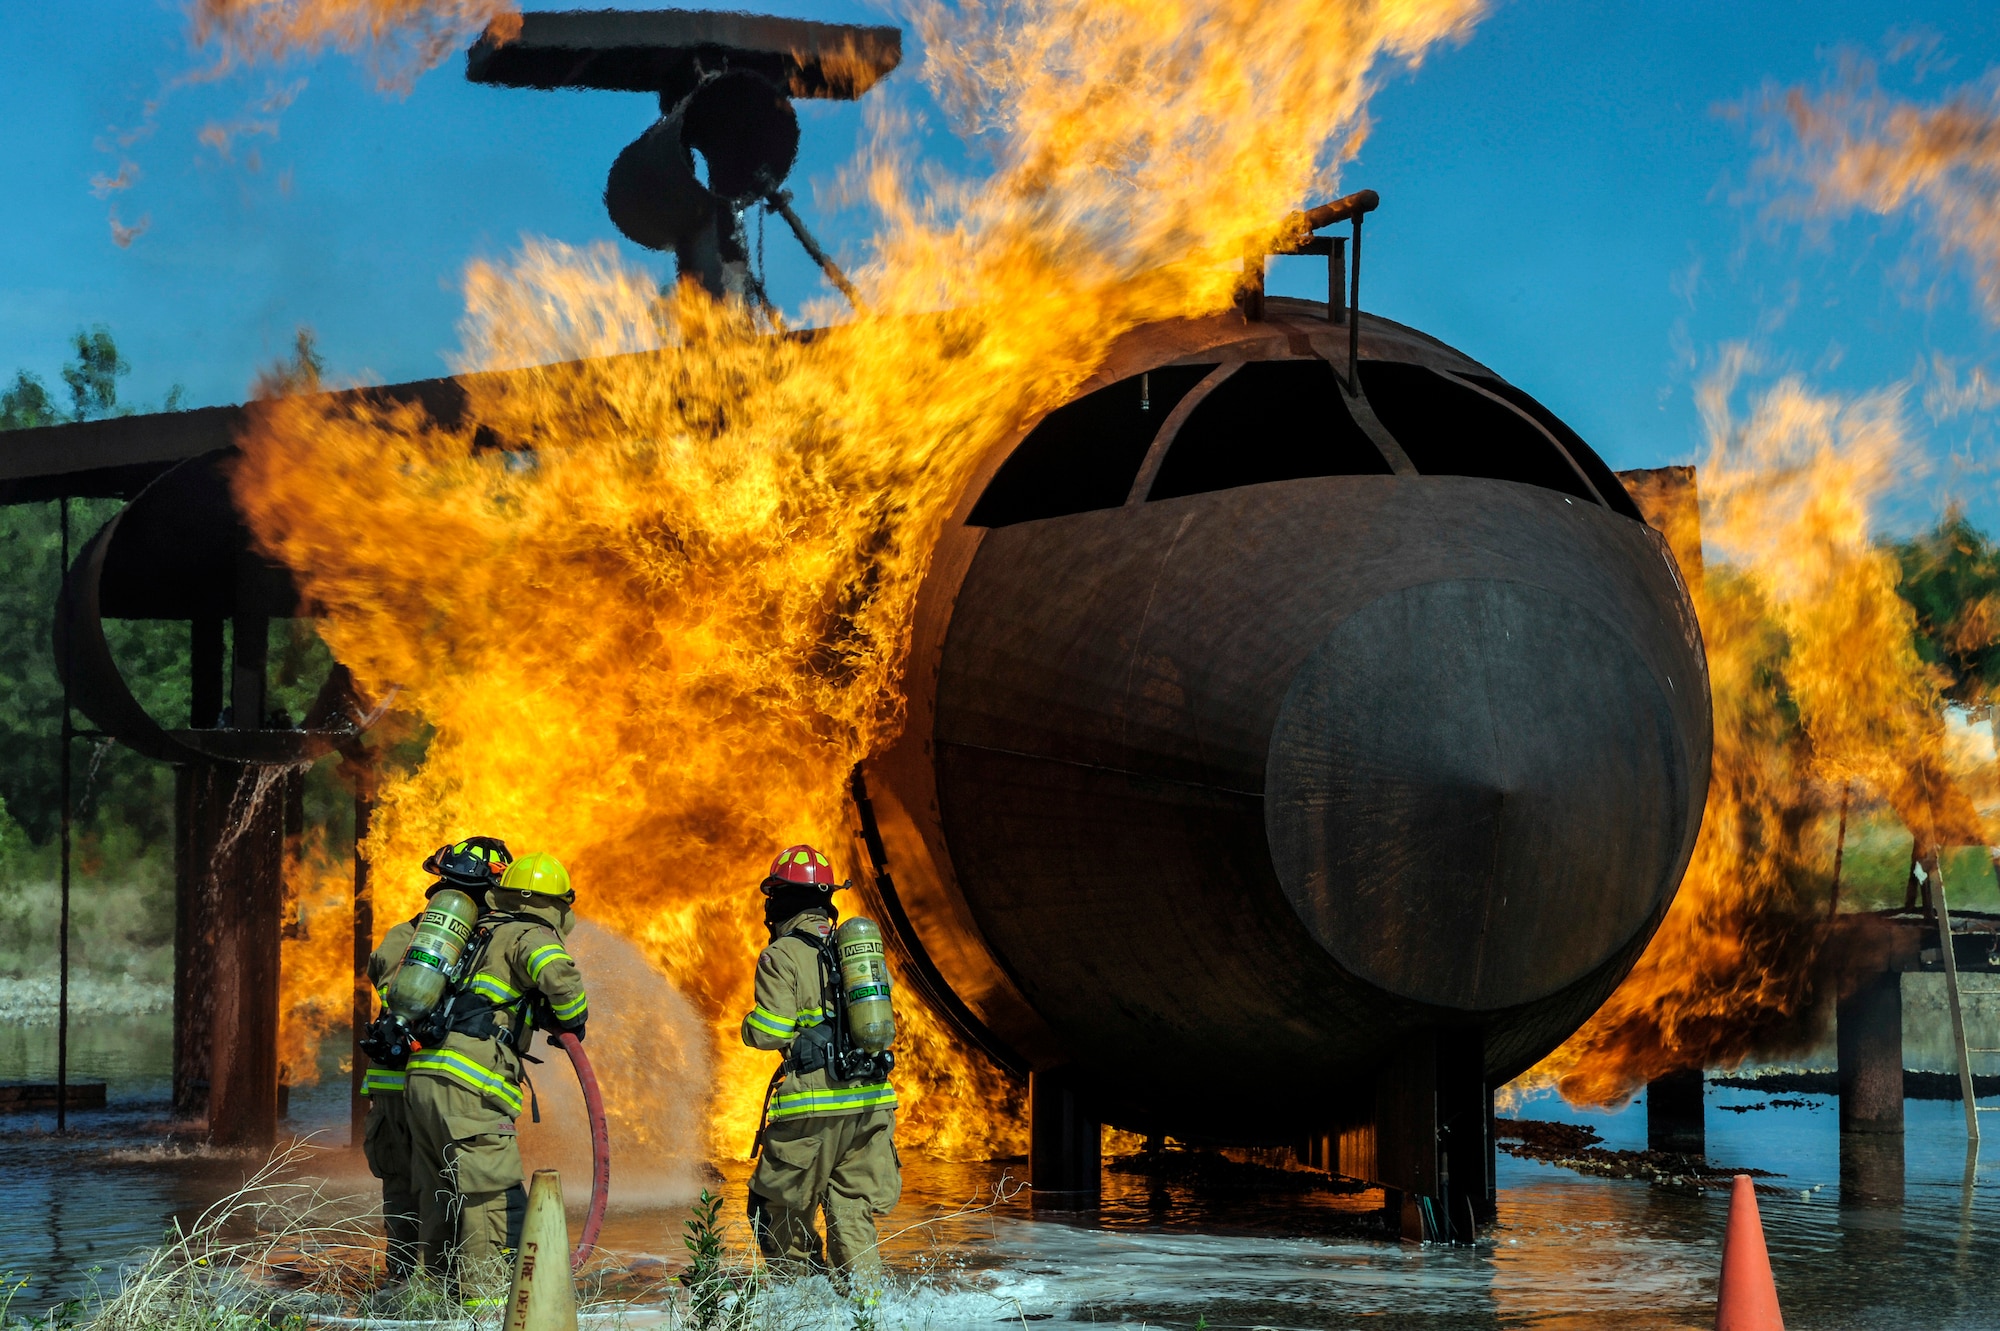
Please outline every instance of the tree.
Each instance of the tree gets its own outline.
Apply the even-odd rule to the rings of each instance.
[[[0,505],[0,801],[37,844],[48,841],[60,817],[56,779],[62,695],[51,649],[51,616],[61,576],[58,504],[51,503]],[[75,358],[60,371],[75,410],[63,412],[40,377],[17,369],[12,386],[0,392],[0,430],[35,428],[120,412],[116,380],[129,372],[110,331],[101,325],[72,335]],[[171,825],[172,773],[121,749],[90,756],[78,778],[77,809],[87,829],[117,826],[145,845],[165,842]],[[182,626],[155,621],[112,621],[105,626],[113,651],[142,702],[163,718],[185,716],[187,709],[187,634]],[[116,500],[80,499],[71,504],[72,550],[120,507]],[[177,386],[168,394],[168,409],[177,409],[181,390]]]
[[[13,385],[0,394],[0,430],[32,428],[60,423],[62,417],[40,377],[24,369],[17,371]]]
[[[251,396],[259,400],[318,391],[325,366],[324,358],[317,350],[315,333],[308,327],[300,326],[295,332],[292,355],[259,374],[253,384]]]
[[[110,331],[101,324],[86,332],[81,330],[73,335],[72,342],[77,358],[63,367],[61,374],[70,391],[74,404],[73,420],[82,421],[94,414],[112,414],[117,408],[117,378],[129,373],[130,367],[120,356]]]
[[[1945,694],[1954,701],[1976,706],[1993,700],[2000,683],[2000,548],[1955,509],[1947,511],[1933,530],[1893,546],[1902,569],[1901,594],[1916,612],[1918,653],[1928,663],[1942,667],[1952,678]]]

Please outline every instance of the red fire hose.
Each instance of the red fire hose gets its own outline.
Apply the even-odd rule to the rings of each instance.
[[[572,1254],[572,1271],[579,1270],[595,1249],[606,1211],[610,1173],[608,1129],[601,1091],[592,1066],[575,1034],[563,1032],[558,1037],[578,1077],[590,1122],[593,1163],[593,1177],[591,1199],[580,1240]]]

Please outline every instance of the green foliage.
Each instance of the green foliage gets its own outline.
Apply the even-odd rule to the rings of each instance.
[[[24,369],[17,371],[13,385],[0,393],[0,431],[48,426],[60,423],[63,418],[40,377]]]
[[[0,505],[0,930],[0,974],[19,976],[44,969],[53,936],[54,840],[60,824],[62,690],[53,659],[52,627],[62,569],[61,504]],[[76,924],[86,960],[107,973],[150,972],[170,942],[174,772],[117,744],[78,738],[70,751]],[[74,411],[62,411],[38,376],[21,369],[0,397],[0,429],[35,428],[132,410],[118,402],[118,379],[130,372],[109,331],[100,326],[72,337],[73,358],[61,371]],[[178,621],[112,620],[104,624],[109,647],[137,701],[166,727],[190,723],[189,628]],[[269,707],[295,720],[305,714],[332,660],[308,620],[271,623]],[[308,817],[343,830],[351,823],[351,798],[330,771],[314,770],[307,782]],[[119,507],[119,500],[78,500],[69,503],[69,542],[72,558]],[[297,363],[316,373],[318,363],[308,335],[295,347]],[[177,384],[166,395],[166,409],[178,409],[185,391]]]
[[[296,330],[292,355],[260,375],[253,389],[253,396],[264,398],[318,391],[326,362],[316,348],[316,337],[310,328],[301,326]]]
[[[35,844],[54,837],[60,817],[59,790],[61,687],[53,661],[52,624],[61,566],[60,505],[45,503],[0,507],[0,739],[0,799]],[[141,846],[164,845],[170,832],[173,782],[172,771],[116,746],[102,752],[80,740],[72,752],[74,807],[86,833],[106,831],[112,823],[136,831]],[[185,625],[162,621],[108,621],[105,629],[111,648],[138,700],[167,725],[183,724],[188,712],[188,635]],[[116,500],[71,501],[71,556],[119,507]]]
[[[61,375],[70,392],[74,406],[73,419],[80,421],[92,416],[113,414],[117,408],[117,379],[129,373],[131,367],[121,358],[110,331],[101,324],[88,331],[79,330],[71,339],[77,357],[62,368]]]
[[[691,1218],[684,1223],[684,1245],[690,1255],[690,1268],[680,1277],[689,1292],[690,1312],[696,1331],[711,1331],[721,1319],[724,1301],[734,1288],[725,1271],[726,1252],[723,1235],[727,1225],[718,1220],[723,1197],[704,1189],[697,1200],[690,1205]]]
[[[1946,696],[1971,705],[1990,700],[2000,680],[2000,548],[1956,510],[1948,511],[1932,531],[1892,546],[1903,572],[1899,591],[1915,612],[1918,624],[1917,649],[1925,662],[1943,668],[1952,677]]]

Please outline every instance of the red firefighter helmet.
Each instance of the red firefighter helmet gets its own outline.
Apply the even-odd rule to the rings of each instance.
[[[828,857],[810,845],[798,844],[787,848],[776,857],[767,876],[759,886],[766,897],[788,885],[816,887],[829,894],[837,888],[833,867]]]

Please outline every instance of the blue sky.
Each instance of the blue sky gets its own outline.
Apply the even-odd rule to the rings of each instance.
[[[1380,190],[1385,203],[1368,226],[1364,304],[1454,343],[1546,400],[1618,467],[1691,460],[1700,442],[1692,385],[1729,342],[1750,342],[1774,370],[1798,370],[1826,389],[1857,393],[1906,379],[1936,352],[1966,366],[1996,363],[2000,340],[1957,263],[1937,260],[1908,220],[1856,219],[1815,235],[1774,217],[1751,177],[1760,152],[1746,123],[1725,113],[1772,86],[1823,83],[1844,51],[1879,56],[1898,33],[1929,33],[1937,46],[1925,70],[1907,62],[1884,74],[1891,87],[1929,98],[2000,65],[2000,7],[1969,3],[1863,4],[1770,0],[1662,5],[1500,2],[1463,46],[1436,50],[1418,71],[1392,74],[1374,105],[1376,128],[1343,184]],[[186,385],[190,405],[239,400],[257,368],[282,354],[296,325],[311,324],[337,378],[385,381],[439,374],[456,341],[457,279],[468,258],[505,254],[526,234],[580,243],[617,237],[598,201],[608,163],[654,116],[643,95],[533,93],[468,86],[454,56],[402,98],[378,94],[365,70],[343,56],[179,89],[163,104],[154,134],[127,150],[143,174],[115,203],[127,224],[149,215],[150,229],[121,250],[89,181],[120,161],[99,146],[194,60],[177,0],[4,0],[8,40],[0,46],[0,121],[12,129],[0,218],[0,374],[28,367],[52,382],[76,328],[107,323],[134,367],[124,397],[156,404],[172,382]],[[2000,516],[1991,481],[1942,460],[1983,445],[1983,420],[1930,421],[1912,401],[1941,465],[1910,487],[1907,522],[1953,491],[1990,525]],[[854,105],[802,104],[806,138],[794,183],[829,180],[862,131]],[[238,137],[228,163],[196,141],[203,125],[252,117],[256,102],[305,80],[272,134]],[[817,289],[816,275],[784,233],[770,233],[773,294],[791,304]],[[869,5],[790,1],[761,9],[832,20],[885,21]],[[1274,288],[1309,292],[1318,280],[1306,260],[1275,273]],[[834,246],[859,239],[833,218],[823,227]],[[619,241],[627,256],[664,270],[663,259]]]

